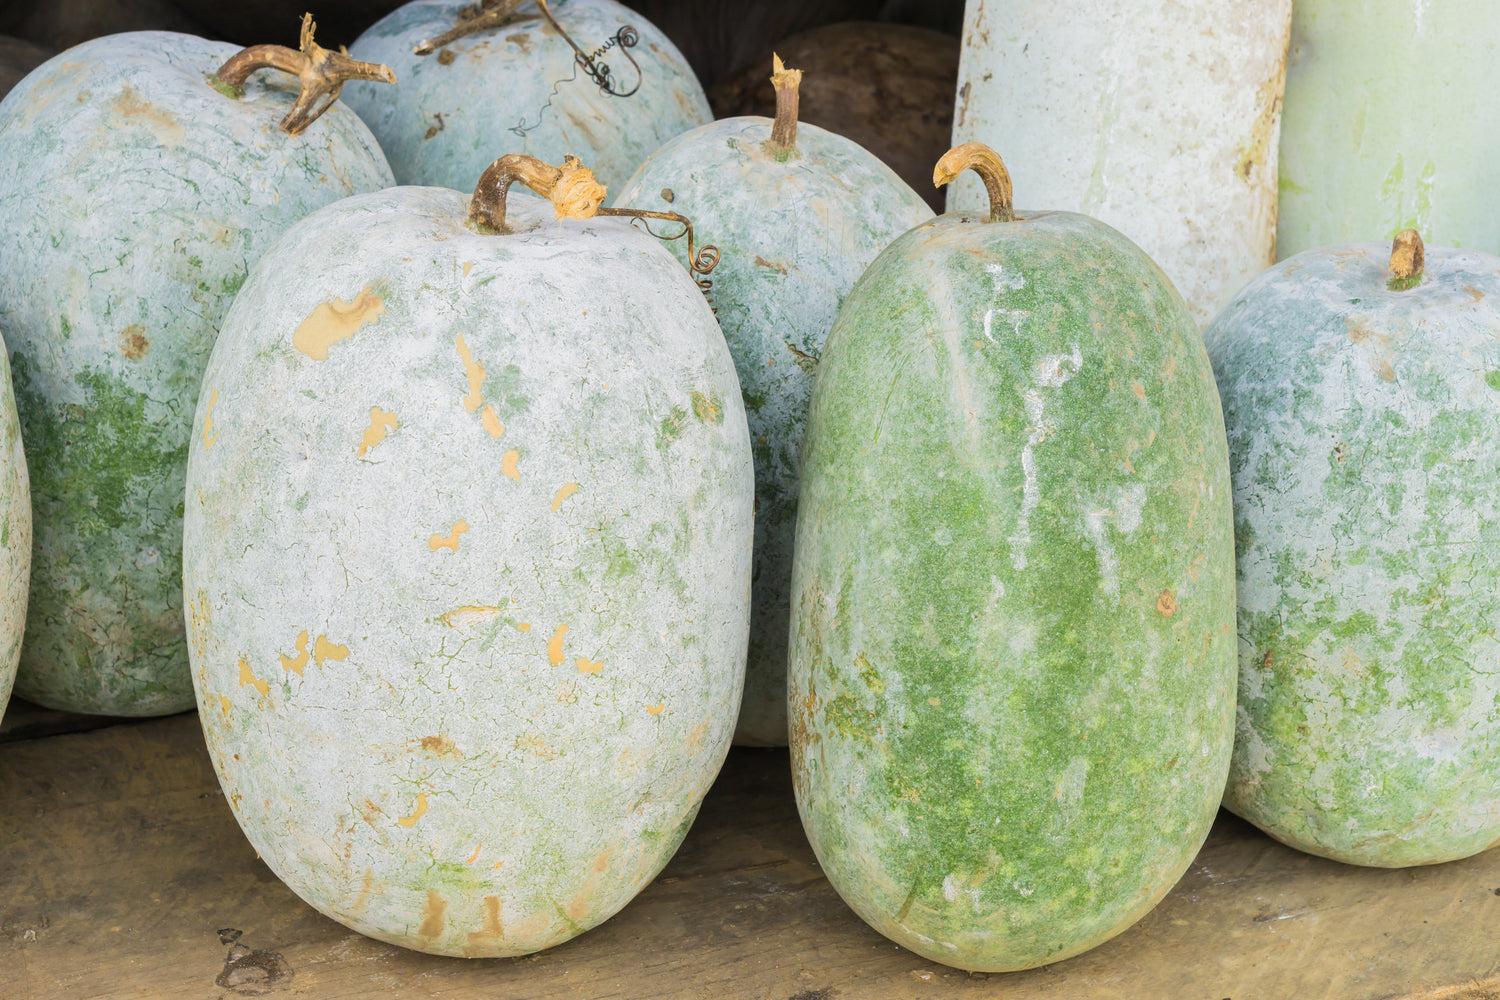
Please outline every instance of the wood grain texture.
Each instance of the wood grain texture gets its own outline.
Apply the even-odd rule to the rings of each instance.
[[[310,910],[271,875],[241,836],[217,787],[194,715],[184,715],[78,734],[0,744],[0,997],[8,999],[230,1000],[251,995],[339,1000],[366,997],[709,1000],[894,1000],[898,998],[1234,998],[1338,997],[1347,1000],[1486,1000],[1500,995],[1500,852],[1431,868],[1392,871],[1354,868],[1296,853],[1224,814],[1190,872],[1158,908],[1123,935],[1075,959],[1022,974],[969,975],[924,961],[875,934],[844,906],[818,870],[794,814],[786,751],[735,749],[683,848],[657,881],[614,919],[570,943],[531,958],[469,961],[426,956],[362,938]]]

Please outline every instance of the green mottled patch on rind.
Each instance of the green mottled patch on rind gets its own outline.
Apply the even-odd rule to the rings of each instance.
[[[1123,930],[1164,894],[1187,867],[1217,809],[1232,738],[1234,573],[1226,455],[1217,400],[1195,325],[1158,270],[1121,236],[1082,217],[1056,213],[1013,224],[963,223],[945,216],[897,240],[850,293],[825,349],[806,440],[796,553],[790,677],[794,773],[802,818],[824,869],[845,900],[882,932],[930,958],[969,969],[1018,969],[1064,958]]]
[[[45,64],[0,109],[0,322],[23,384],[26,453],[36,481],[37,528],[24,659],[17,682],[26,697],[72,711],[138,715],[180,711],[193,705],[183,637],[180,561],[183,466],[201,370],[221,319],[250,265],[292,221],[324,203],[391,183],[390,172],[366,127],[337,104],[298,141],[275,128],[296,94],[254,76],[239,100],[227,100],[204,81],[236,48],[178,33],[134,32],[86,41],[65,60]]]
[[[185,671],[161,668],[186,662],[178,573],[154,571],[153,566],[178,567],[181,561],[182,478],[189,446],[179,427],[159,425],[148,418],[148,397],[105,372],[83,370],[73,379],[83,391],[83,402],[58,405],[38,390],[29,357],[17,353],[11,368],[25,442],[31,456],[31,494],[37,522],[36,541],[49,575],[32,587],[23,662],[42,665],[21,672],[17,689],[24,696],[43,705],[88,706],[104,703],[118,714],[149,714],[192,699],[192,685]],[[131,560],[117,560],[114,575],[101,579],[96,572],[116,546],[113,535],[124,527],[151,565],[133,570]],[[122,629],[116,623],[147,607],[167,611],[133,629]],[[164,485],[179,499],[164,510],[143,500]],[[101,558],[97,564],[81,565],[71,553],[77,545]],[[123,606],[110,595],[128,593],[132,603]],[[111,646],[98,641],[110,634]]]
[[[673,407],[670,413],[661,420],[658,431],[657,440],[657,447],[663,450],[681,437],[687,426],[687,411],[681,407]]]
[[[757,117],[723,119],[678,136],[650,157],[618,193],[617,205],[648,209],[666,208],[661,191],[672,190],[671,208],[692,218],[699,239],[721,251],[708,294],[734,358],[748,415],[756,469],[756,531],[751,633],[746,685],[735,740],[749,745],[783,745],[786,741],[785,665],[792,549],[798,491],[798,457],[809,398],[823,341],[843,299],[867,264],[899,234],[932,217],[926,203],[884,164],[855,143],[811,125],[799,126],[796,151],[779,155],[770,147],[771,120]],[[673,249],[686,253],[680,240]]]
[[[1494,762],[1500,680],[1500,547],[1495,544],[1500,466],[1493,443],[1500,435],[1500,354],[1497,274],[1500,260],[1473,252],[1429,248],[1423,286],[1396,294],[1386,289],[1388,244],[1362,244],[1302,253],[1267,272],[1245,289],[1205,333],[1224,402],[1234,484],[1240,608],[1240,715],[1226,805],[1294,847],[1352,863],[1396,866],[1453,860],[1486,848],[1500,835],[1500,770]]]
[[[147,417],[148,397],[107,373],[84,370],[74,376],[84,392],[84,403],[56,405],[35,388],[28,357],[18,354],[13,359],[13,376],[25,440],[34,454],[50,456],[32,471],[33,503],[47,519],[66,520],[86,538],[138,521],[140,514],[129,502],[138,491],[150,489],[163,478],[180,478],[187,453],[187,438],[176,428],[155,427]],[[180,560],[180,540],[173,547]]]

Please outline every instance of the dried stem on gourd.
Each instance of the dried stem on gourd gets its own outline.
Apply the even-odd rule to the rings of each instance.
[[[1013,222],[1016,218],[1013,206],[1012,182],[1009,173],[999,155],[983,143],[969,142],[950,149],[938,162],[934,169],[933,180],[935,186],[940,187],[953,181],[966,170],[974,170],[981,178],[988,194],[990,211],[988,222]]]
[[[507,154],[494,161],[483,173],[472,196],[467,222],[469,228],[484,234],[502,234],[510,232],[506,219],[506,198],[510,186],[518,181],[552,202],[556,218],[588,219],[597,216],[625,217],[641,224],[648,234],[669,241],[687,237],[689,267],[699,288],[707,295],[712,286],[706,277],[720,261],[720,251],[714,246],[694,247],[691,221],[681,214],[617,208],[601,208],[606,190],[576,156],[566,154],[562,167],[554,167],[528,154]],[[685,230],[673,236],[663,236],[651,230],[649,220],[663,220],[681,223]]]
[[[453,28],[434,38],[421,41],[413,48],[414,55],[426,55],[459,39],[487,29],[500,27],[516,19],[515,13],[524,0],[483,0],[479,4],[463,8],[460,12]]]
[[[257,45],[245,49],[229,58],[208,81],[233,98],[242,96],[244,83],[252,73],[261,69],[274,68],[297,77],[301,84],[301,91],[293,106],[280,123],[281,129],[294,136],[299,135],[331,107],[338,97],[344,84],[352,79],[396,84],[395,75],[389,67],[356,60],[343,51],[336,52],[325,49],[314,41],[315,24],[311,14],[305,14],[301,28],[300,51],[277,45]]]
[[[795,153],[796,134],[798,125],[799,91],[802,71],[797,69],[787,69],[778,55],[773,53],[773,74],[771,79],[776,95],[776,113],[770,138],[766,145],[767,150],[780,159],[785,159]]]
[[[1421,283],[1425,261],[1425,246],[1419,234],[1415,229],[1408,229],[1399,233],[1394,239],[1389,262],[1389,266],[1392,276],[1387,286],[1390,291],[1405,291]]]
[[[576,156],[566,154],[562,167],[552,166],[528,154],[507,154],[494,161],[483,173],[476,186],[471,200],[468,221],[470,227],[482,233],[510,233],[506,219],[506,199],[509,187],[517,181],[551,201],[557,218],[589,219],[597,214],[606,194],[605,189]]]

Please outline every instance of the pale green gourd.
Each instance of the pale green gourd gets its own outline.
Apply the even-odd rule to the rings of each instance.
[[[478,956],[518,955],[558,944],[608,918],[651,880],[683,838],[728,749],[743,680],[748,611],[753,477],[748,437],[731,359],[704,299],[684,269],[651,238],[616,219],[545,219],[529,198],[493,214],[493,194],[516,175],[589,213],[603,196],[585,172],[507,155],[482,182],[474,204],[450,189],[403,187],[347,199],[306,218],[262,259],[235,301],[204,378],[189,463],[184,572],[199,708],[210,754],[240,826],[270,868],[312,906],[362,933],[425,952]]]
[[[0,354],[0,719],[4,714],[16,673],[25,621],[32,545],[32,516],[27,472],[7,359]]]
[[[1265,272],[1241,292],[1204,333],[1224,403],[1234,489],[1238,578],[1239,702],[1236,745],[1224,804],[1277,838],[1302,850],[1354,864],[1395,867],[1455,860],[1485,849],[1500,836],[1500,769],[1495,762],[1495,706],[1500,696],[1500,554],[1493,527],[1500,521],[1496,443],[1500,426],[1500,258],[1474,250],[1423,247],[1414,231],[1396,242],[1340,245],[1299,253]]]
[[[787,744],[786,657],[793,541],[799,484],[799,457],[809,400],[823,344],[842,300],[866,266],[895,238],[933,215],[921,198],[874,155],[842,136],[797,121],[798,70],[784,70],[778,58],[773,79],[778,92],[778,118],[731,117],[683,134],[652,155],[621,190],[614,203],[637,208],[678,211],[692,218],[701,236],[722,251],[712,279],[712,302],[734,358],[747,411],[756,464],[756,542],[751,631],[746,688],[735,739],[740,744],[778,746]]]
[[[16,693],[51,708],[104,714],[148,715],[182,711],[193,704],[183,627],[181,587],[182,486],[192,405],[220,319],[253,261],[297,218],[340,197],[389,185],[393,179],[373,137],[353,113],[336,105],[315,121],[288,115],[302,100],[274,73],[245,78],[241,92],[218,76],[237,48],[179,33],[143,32],[103,37],[68,50],[36,69],[0,103],[0,327],[7,344],[31,477],[35,535],[30,606]],[[272,64],[294,69],[309,60],[338,73],[376,73],[313,45],[310,22],[304,24],[304,52],[258,46],[232,65],[236,73]],[[306,130],[289,135],[279,122]]]
[[[877,930],[927,958],[969,970],[1018,970],[1068,958],[1119,933],[1149,910],[1185,872],[1216,816],[1232,744],[1234,701],[1234,571],[1224,426],[1200,335],[1181,298],[1146,254],[1110,227],[1075,213],[1011,211],[1008,174],[990,150],[968,143],[938,162],[941,181],[974,164],[992,196],[990,217],[946,214],[903,235],[873,262],[843,305],[822,357],[808,422],[797,529],[789,680],[793,774],[800,815],[823,870],[844,899]]]
[[[713,118],[701,86],[672,42],[645,19],[613,0],[554,0],[545,4],[507,0],[489,3],[476,18],[469,0],[412,0],[369,27],[350,47],[356,57],[392,66],[402,84],[395,93],[362,84],[350,84],[344,100],[366,120],[387,154],[399,183],[466,189],[501,148],[557,162],[567,153],[584,158],[607,184],[618,184],[665,141]]]

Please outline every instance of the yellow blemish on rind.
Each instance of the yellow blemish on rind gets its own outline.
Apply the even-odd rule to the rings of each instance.
[[[453,525],[448,536],[441,536],[435,533],[429,538],[429,549],[435,551],[441,548],[448,548],[455,552],[458,552],[459,536],[469,530],[466,520],[461,520]]]
[[[457,337],[456,346],[460,357],[464,364],[468,387],[468,393],[462,402],[466,411],[472,413],[480,407],[482,400],[481,389],[486,373],[484,367],[475,361],[461,332]]]
[[[329,641],[326,635],[319,635],[314,644],[313,656],[316,663],[319,667],[323,666],[326,660],[330,659],[340,661],[346,660],[349,650],[347,646]]]
[[[505,427],[500,421],[492,406],[485,405],[481,414],[481,423],[483,427],[493,438],[500,438],[505,432]]]
[[[213,432],[213,420],[212,413],[219,395],[216,387],[211,392],[205,415],[202,437],[205,449],[211,448],[218,438]]]
[[[356,451],[357,456],[364,456],[369,450],[382,442],[386,438],[388,431],[396,429],[399,425],[396,415],[377,406],[372,406],[370,412],[370,424],[363,434],[362,440]]]
[[[502,459],[502,472],[519,483],[520,479],[518,469],[518,464],[519,452],[513,449],[506,452]]]
[[[690,395],[693,411],[700,420],[711,423],[719,423],[721,408],[701,393],[694,391]]]
[[[530,623],[518,623],[517,626],[518,630],[524,633],[529,632],[532,627]]]
[[[428,795],[424,793],[419,793],[414,811],[411,815],[397,819],[398,824],[405,828],[412,828],[428,810]]]
[[[564,657],[562,648],[565,634],[569,631],[569,626],[561,623],[547,646],[549,661],[552,666],[560,665],[563,661]]]
[[[283,655],[279,657],[284,671],[296,673],[303,677],[304,669],[309,659],[310,654],[307,646],[310,634],[304,629],[298,635],[295,649],[298,654],[295,658]]]
[[[219,695],[218,697],[220,704],[221,710],[226,717],[230,715],[232,704],[229,698],[223,695]]]
[[[126,124],[141,125],[154,133],[164,146],[177,147],[185,140],[185,129],[177,118],[167,111],[151,104],[134,88],[127,85],[115,99],[110,102],[120,121]]]
[[[471,606],[460,607],[441,616],[443,623],[449,627],[458,628],[468,627],[485,623],[491,621],[500,616],[502,609],[494,606]]]
[[[551,508],[552,512],[557,512],[563,502],[579,491],[579,484],[575,482],[568,482],[558,492],[552,501]]]
[[[471,856],[465,862],[466,865],[471,865],[478,860],[483,849],[482,844],[476,846]]]
[[[246,658],[242,657],[238,660],[239,674],[239,685],[244,686],[253,686],[260,695],[267,695],[269,690],[269,683],[255,676]]]
[[[497,940],[503,937],[504,931],[501,919],[501,901],[497,895],[483,896],[484,917],[482,930],[477,932],[470,932],[467,936],[468,942],[472,945],[478,945]]]
[[[335,297],[319,305],[299,326],[293,335],[293,346],[312,360],[327,360],[331,345],[350,336],[385,312],[383,299],[374,293],[373,287],[367,285],[351,303]]]
[[[428,938],[435,938],[442,933],[444,925],[444,914],[448,903],[434,890],[428,890],[428,900],[423,912],[423,918],[417,932],[418,936]]]
[[[602,661],[591,661],[584,657],[578,657],[575,661],[580,673],[589,674],[597,674],[602,672],[603,665]]]
[[[664,703],[659,703],[653,706],[649,706],[647,709],[648,714],[655,716],[660,715],[664,709]]]
[[[462,273],[464,277],[468,276],[474,265],[474,262],[470,261],[463,262]]]

